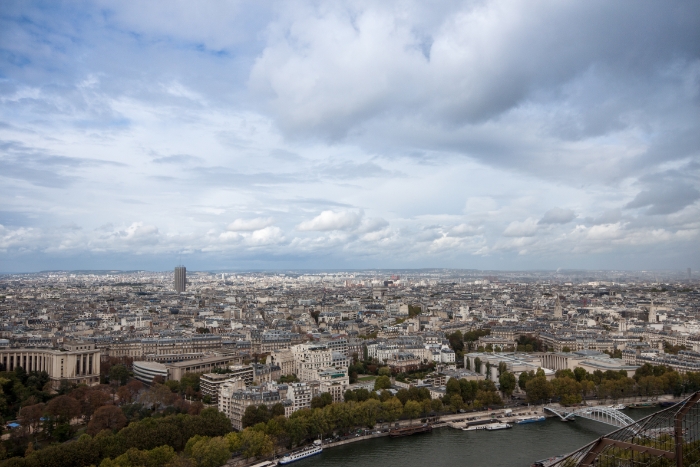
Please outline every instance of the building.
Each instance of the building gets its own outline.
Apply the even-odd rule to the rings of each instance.
[[[473,352],[464,355],[465,368],[483,375],[492,381],[497,382],[499,377],[498,369],[501,363],[505,364],[506,370],[514,374],[518,377],[522,372],[536,371],[541,368],[548,379],[554,378],[555,371],[549,368],[544,365],[540,354],[520,353],[489,353]]]
[[[312,386],[304,382],[298,383],[290,383],[288,386],[287,395],[287,399],[291,401],[292,405],[292,411],[296,411],[305,408],[309,408],[313,395]]]
[[[577,366],[583,368],[590,373],[599,370],[604,372],[610,370],[617,372],[624,369],[631,378],[639,365],[627,363],[621,359],[612,358],[607,354],[594,350],[582,350],[580,351],[561,353],[541,353],[537,354],[541,360],[543,366],[551,369],[555,371],[566,369],[574,370]]]
[[[295,362],[294,355],[290,349],[284,349],[271,352],[269,356],[267,357],[266,362],[268,364],[276,365],[280,367],[282,375],[288,375],[295,374],[296,372]]]
[[[229,374],[223,373],[207,373],[200,376],[200,389],[203,397],[209,396],[211,404],[218,404],[218,397],[221,386],[228,382],[242,379],[238,377],[233,377]]]
[[[251,405],[265,405],[269,408],[278,403],[283,403],[279,389],[274,385],[255,386],[246,388],[242,380],[232,380],[221,385],[218,397],[218,410],[228,416],[234,429],[239,430],[243,430],[243,416],[247,407]]]
[[[316,371],[320,369],[332,367],[333,363],[333,355],[331,350],[324,344],[300,344],[292,347],[291,349],[294,356],[295,364],[295,373],[301,381],[310,381],[315,379]]]
[[[141,361],[133,362],[133,372],[135,378],[144,383],[149,385],[153,383],[154,378],[159,377],[166,381],[168,378],[168,370],[165,364],[157,362]]]
[[[177,266],[174,270],[174,288],[176,292],[180,293],[184,293],[186,289],[186,267],[182,266]]]
[[[54,388],[58,388],[63,380],[72,384],[80,384],[95,385],[99,384],[100,366],[100,351],[96,349],[94,343],[68,342],[60,349],[32,348],[0,348],[0,368],[4,371],[13,371],[18,367],[22,367],[26,372],[37,371],[43,371],[47,372]]]
[[[232,364],[236,364],[241,362],[241,357],[237,355],[226,355],[222,356],[213,356],[200,359],[166,364],[168,371],[168,379],[179,381],[185,373],[206,373],[210,372],[215,368],[221,368],[226,367]]]

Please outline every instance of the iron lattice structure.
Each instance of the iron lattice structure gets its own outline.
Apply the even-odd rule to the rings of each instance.
[[[655,413],[636,422],[608,434],[551,464],[550,467],[582,467],[586,466],[605,467],[681,467],[700,466],[700,395],[699,391],[677,404]]]
[[[636,424],[634,420],[619,410],[603,406],[598,406],[594,407],[586,407],[571,411],[562,408],[544,407],[544,410],[557,415],[563,421],[571,420],[576,417],[579,417],[607,424],[618,427],[625,427]]]

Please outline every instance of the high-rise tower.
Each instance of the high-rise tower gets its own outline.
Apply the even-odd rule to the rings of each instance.
[[[182,266],[177,266],[174,270],[174,288],[176,292],[181,293],[185,292],[186,286],[186,267]]]

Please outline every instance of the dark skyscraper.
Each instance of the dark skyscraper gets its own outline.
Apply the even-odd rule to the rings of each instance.
[[[174,270],[174,289],[179,293],[185,292],[186,286],[186,267],[182,266],[177,266]]]

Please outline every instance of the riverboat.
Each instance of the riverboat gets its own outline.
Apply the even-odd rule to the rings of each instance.
[[[519,424],[525,424],[539,422],[544,421],[547,419],[543,416],[531,416],[527,417],[521,417],[517,419],[516,423]]]
[[[495,424],[500,423],[497,419],[492,419],[488,420],[484,420],[468,423],[461,431],[468,431],[485,430],[487,426]]]
[[[284,465],[315,455],[319,454],[323,451],[320,440],[316,440],[313,445],[290,453],[284,456],[279,462],[279,464]]]
[[[433,427],[429,424],[421,424],[423,425],[418,425],[392,429],[388,432],[390,437],[401,437],[408,436],[416,434],[432,432]]]
[[[626,408],[628,407],[623,404],[612,404],[614,405],[609,405],[608,408],[619,410],[623,410],[628,409]]]
[[[507,429],[513,428],[511,424],[503,423],[495,423],[497,424],[493,424],[487,425],[485,426],[485,430],[489,431],[493,431]]]
[[[639,402],[633,403],[628,405],[629,408],[645,408],[654,407],[658,405],[657,402],[649,401],[645,401],[643,402]]]

